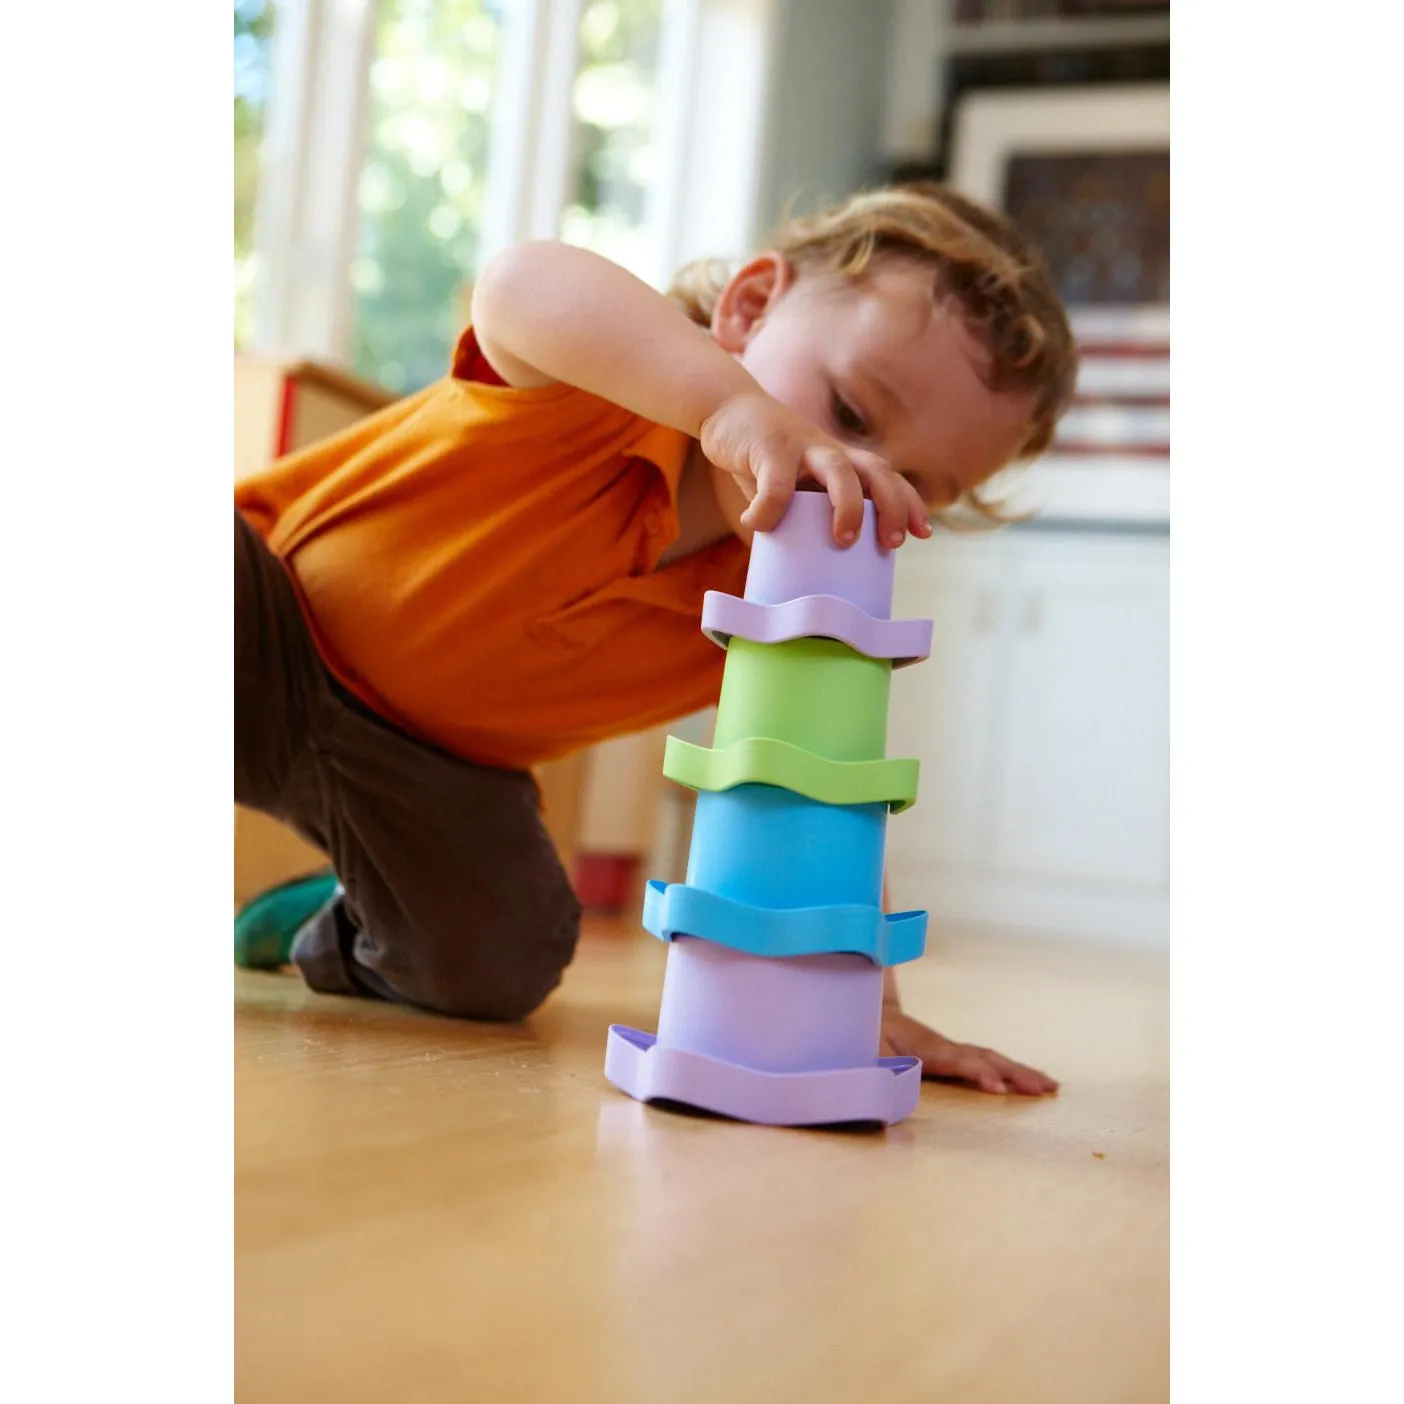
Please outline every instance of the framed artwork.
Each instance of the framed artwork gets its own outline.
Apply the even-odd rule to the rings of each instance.
[[[1081,354],[1077,400],[1062,422],[1053,447],[1023,478],[1015,497],[1047,520],[1168,521],[1170,440],[1169,273],[1170,179],[1168,86],[1158,85],[976,93],[963,100],[956,116],[950,181],[963,192],[1009,214],[1044,254],[1069,311]]]
[[[996,24],[1054,19],[1122,17],[1150,14],[1169,14],[1169,0],[955,0],[952,17],[957,25]]]

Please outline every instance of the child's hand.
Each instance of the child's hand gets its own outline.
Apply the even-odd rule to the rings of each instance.
[[[932,534],[927,511],[916,489],[877,455],[847,446],[762,390],[731,396],[702,423],[700,441],[706,458],[735,477],[750,504],[741,518],[743,527],[766,532],[778,525],[801,477],[811,478],[825,487],[834,507],[834,538],[841,545],[853,544],[861,528],[864,496],[871,497],[876,510],[879,539],[884,547],[899,547],[909,530],[922,538]]]
[[[1043,1073],[1015,1062],[988,1048],[954,1043],[895,1007],[887,1006],[883,1012],[881,1056],[914,1056],[922,1059],[922,1077],[955,1080],[973,1084],[982,1091],[998,1094],[1009,1092],[1036,1095],[1056,1091],[1059,1083]]]

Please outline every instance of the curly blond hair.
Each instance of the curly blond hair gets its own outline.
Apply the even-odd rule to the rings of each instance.
[[[797,269],[823,271],[858,279],[875,259],[893,255],[916,256],[933,267],[935,300],[953,299],[965,320],[991,352],[991,389],[1035,394],[1029,428],[1015,461],[1031,460],[1049,447],[1058,421],[1072,400],[1078,368],[1075,340],[1046,264],[1008,220],[937,183],[920,182],[861,192],[816,214],[788,218],[765,245],[789,259]],[[723,259],[700,259],[679,270],[667,292],[695,323],[709,326],[717,300],[738,266]],[[1021,519],[975,487],[963,494],[954,507],[935,515],[948,526],[999,525]]]

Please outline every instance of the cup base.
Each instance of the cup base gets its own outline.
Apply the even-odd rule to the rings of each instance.
[[[767,1073],[684,1049],[659,1046],[655,1035],[616,1024],[609,1029],[604,1072],[609,1081],[634,1098],[645,1102],[667,1100],[752,1123],[786,1126],[809,1126],[870,1121],[891,1126],[911,1114],[920,1099],[921,1064],[918,1058],[877,1058],[869,1065],[804,1073]]]

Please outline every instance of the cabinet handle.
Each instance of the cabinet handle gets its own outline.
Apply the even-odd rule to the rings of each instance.
[[[1028,633],[1034,633],[1041,630],[1044,622],[1044,603],[1042,595],[1036,593],[1028,596],[1025,603],[1023,622],[1023,632]]]

